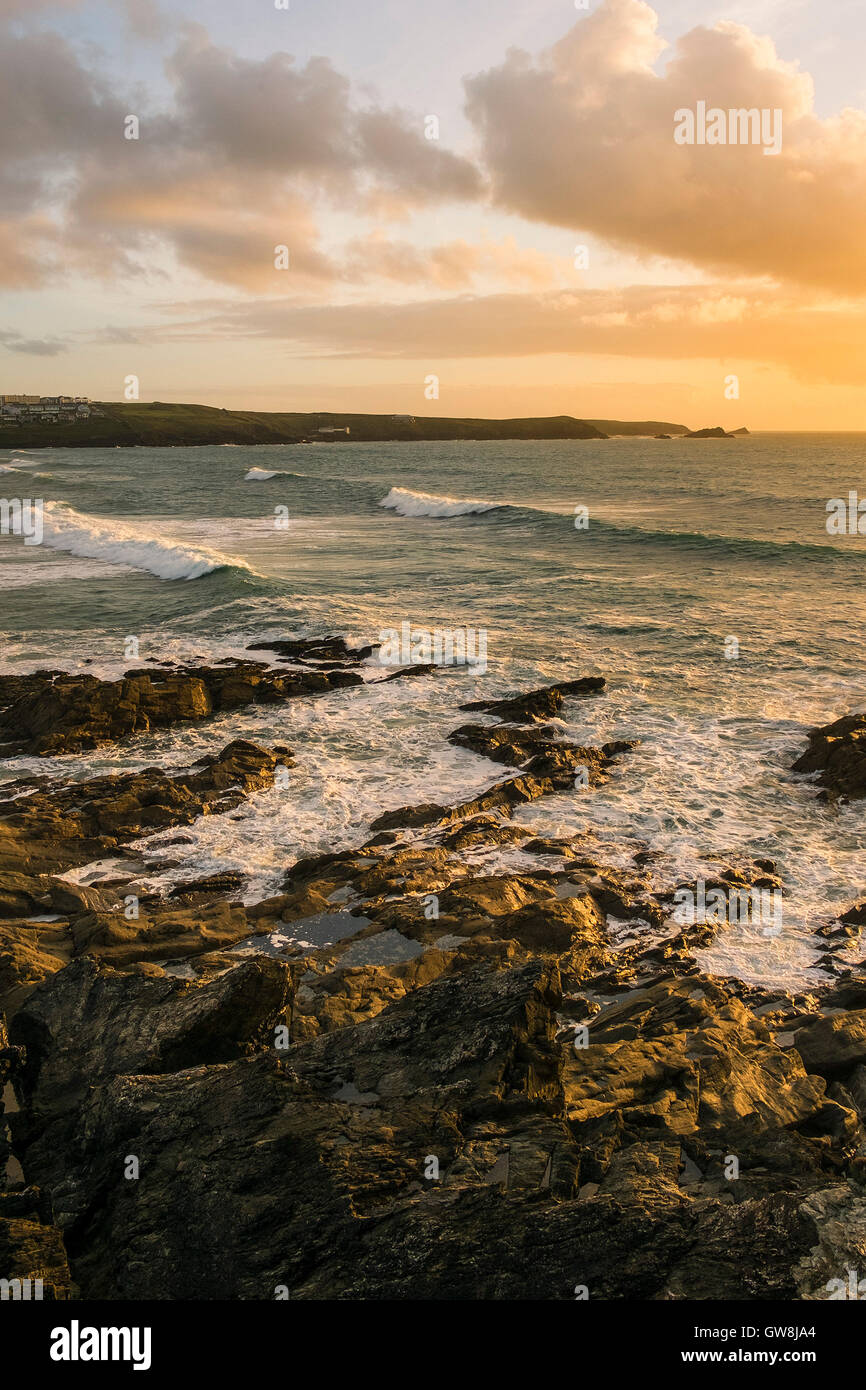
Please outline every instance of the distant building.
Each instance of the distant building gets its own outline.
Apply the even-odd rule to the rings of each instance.
[[[91,413],[89,399],[85,397],[57,396],[51,397],[42,397],[19,394],[0,394],[0,417],[8,423],[18,423],[28,420],[33,420],[41,423],[54,422],[73,423],[78,420],[88,418]]]
[[[391,420],[398,423],[411,424],[415,424],[415,417],[411,415],[392,415]]]
[[[350,432],[350,427],[322,426],[318,428],[318,434],[329,435],[341,434],[349,436]]]

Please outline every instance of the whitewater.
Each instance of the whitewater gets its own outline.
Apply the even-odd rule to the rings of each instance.
[[[116,520],[106,520],[81,514],[64,503],[48,502],[43,509],[44,543],[51,549],[144,571],[164,580],[192,580],[230,565],[250,569],[244,561],[231,558],[208,549],[190,547],[144,531],[139,527]]]
[[[518,819],[546,834],[583,835],[589,852],[624,866],[651,852],[643,870],[655,886],[672,887],[705,875],[714,855],[775,859],[785,885],[785,932],[776,942],[731,926],[701,958],[705,968],[759,982],[803,986],[820,978],[814,929],[863,893],[866,871],[862,807],[824,807],[809,780],[790,773],[810,727],[866,707],[862,660],[866,606],[866,538],[827,536],[825,500],[846,494],[862,474],[863,437],[760,435],[733,441],[634,440],[363,445],[213,449],[49,450],[3,459],[5,492],[34,493],[36,469],[45,501],[45,545],[25,547],[17,536],[0,536],[3,669],[62,668],[117,676],[125,670],[124,637],[137,635],[142,660],[250,659],[249,645],[271,638],[338,631],[357,644],[375,642],[387,629],[464,627],[487,633],[488,673],[451,669],[432,677],[374,685],[382,670],[371,661],[364,685],[323,700],[238,710],[228,731],[221,720],[62,760],[11,762],[3,776],[34,773],[77,777],[147,765],[186,767],[238,736],[294,748],[290,796],[259,793],[234,817],[207,816],[190,828],[182,868],[169,844],[154,882],[236,868],[247,877],[247,897],[272,892],[295,857],[361,843],[378,813],[417,801],[452,801],[495,784],[506,771],[446,740],[467,717],[458,706],[584,674],[607,677],[603,698],[569,702],[557,727],[563,737],[590,744],[631,737],[640,744],[588,798],[559,794],[517,812]],[[481,860],[478,871],[512,863],[505,847]],[[274,526],[275,508],[290,514],[286,530]],[[585,531],[573,525],[577,507],[589,514]]]

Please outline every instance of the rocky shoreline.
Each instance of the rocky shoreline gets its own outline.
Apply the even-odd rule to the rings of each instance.
[[[626,740],[591,748],[564,741],[553,722],[573,700],[604,698],[604,680],[594,676],[460,707],[449,741],[490,762],[492,787],[459,803],[410,805],[380,815],[359,847],[297,860],[270,898],[245,903],[243,877],[225,872],[150,893],[145,886],[148,837],[172,831],[181,864],[185,827],[203,815],[225,815],[273,783],[293,753],[238,740],[181,772],[156,768],[80,781],[36,775],[0,786],[0,1079],[5,1085],[0,1136],[0,1277],[43,1280],[45,1299],[410,1299],[817,1300],[866,1259],[866,970],[845,956],[866,920],[866,902],[815,930],[826,946],[824,982],[790,995],[703,974],[694,953],[720,929],[708,921],[679,927],[650,875],[651,849],[626,868],[606,865],[590,835],[550,838],[513,812],[563,789],[589,796],[635,745]],[[253,703],[340,697],[373,651],[330,638],[261,645],[276,658],[130,671],[116,682],[52,672],[0,677],[0,757],[69,754],[174,724],[209,719]],[[822,796],[866,797],[864,716],[816,729],[794,769],[817,776]],[[782,888],[774,864],[720,856],[707,864],[708,884]],[[83,887],[63,875],[108,856],[114,877]]]

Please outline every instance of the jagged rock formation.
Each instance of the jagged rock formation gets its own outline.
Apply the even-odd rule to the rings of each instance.
[[[604,864],[589,834],[546,837],[513,812],[572,784],[577,763],[603,778],[627,741],[595,749],[565,743],[548,724],[568,699],[600,688],[578,681],[473,707],[499,721],[461,726],[451,740],[520,773],[459,804],[409,807],[378,817],[365,844],[296,861],[271,899],[243,905],[241,877],[228,873],[181,881],[166,898],[142,898],[140,918],[129,921],[113,898],[125,883],[84,889],[57,879],[53,858],[89,854],[141,831],[220,811],[272,779],[276,754],[242,743],[172,779],[158,770],[66,788],[25,787],[0,810],[8,855],[0,895],[0,982],[12,1020],[0,1037],[0,1081],[12,1080],[20,1109],[6,1115],[19,1176],[0,1181],[0,1272],[43,1273],[52,1297],[211,1299],[570,1299],[582,1288],[594,1299],[822,1299],[866,1240],[866,974],[854,968],[832,985],[793,997],[703,975],[696,953],[719,927],[674,925],[669,897],[656,889],[649,849],[625,869]],[[779,885],[775,864],[723,858],[707,874],[724,885]],[[326,643],[306,659],[339,666],[343,655]],[[26,917],[49,907],[61,920],[37,923]],[[0,1173],[11,1150],[0,1125]]]

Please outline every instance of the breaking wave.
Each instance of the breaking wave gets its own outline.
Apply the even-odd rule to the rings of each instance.
[[[828,542],[816,542],[718,534],[712,532],[664,530],[619,523],[606,518],[590,516],[589,526],[583,534],[583,544],[594,541],[646,545],[675,550],[714,552],[720,556],[758,561],[837,563],[841,561],[862,568],[866,562],[866,551],[859,548],[846,549]],[[525,524],[529,521],[545,528],[550,535],[566,534],[574,522],[570,513],[522,504],[440,496],[393,487],[379,505],[393,510],[405,517],[447,518],[496,512],[496,523]]]
[[[192,580],[222,569],[233,568],[254,573],[246,563],[202,547],[192,547],[148,533],[140,527],[110,518],[100,518],[80,513],[63,503],[49,502],[44,505],[43,518],[44,544],[53,549],[88,558],[101,560],[150,573],[161,579]]]
[[[381,500],[380,506],[394,510],[399,514],[406,517],[421,517],[444,518],[483,513],[496,510],[506,504],[474,499],[460,499],[417,492],[393,486],[386,497]]]

